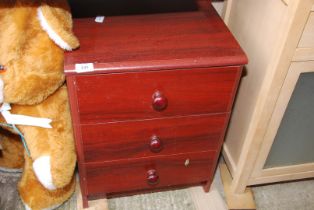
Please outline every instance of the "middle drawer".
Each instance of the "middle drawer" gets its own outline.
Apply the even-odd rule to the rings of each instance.
[[[213,115],[208,115],[181,117],[161,119],[151,119],[147,120],[112,123],[89,125],[83,125],[81,126],[85,162],[99,162],[112,160],[144,157],[151,156],[175,154],[190,152],[196,152],[208,150],[217,150],[220,145],[228,114],[217,114]]]

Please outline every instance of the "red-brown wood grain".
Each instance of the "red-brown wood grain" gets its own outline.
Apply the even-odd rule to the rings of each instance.
[[[220,138],[226,122],[226,114],[219,114],[215,115],[211,115],[193,116],[173,118],[163,119],[153,119],[141,121],[135,121],[115,123],[90,125],[81,125],[85,162],[92,162],[113,160],[135,158],[151,156],[169,155],[174,154],[190,152],[198,152],[208,150],[217,150]],[[162,143],[162,148],[160,152],[153,152],[149,149],[152,136],[157,136]]]
[[[79,170],[84,206],[87,207],[87,198],[116,194],[158,190],[164,187],[202,184],[207,192],[211,183],[228,123],[233,102],[241,75],[242,66],[248,62],[244,53],[214,9],[210,6],[209,12],[185,12],[164,14],[106,17],[105,23],[95,23],[93,19],[74,20],[75,32],[82,44],[79,50],[65,53],[65,71],[68,83],[72,117],[79,163]],[[76,73],[74,64],[92,63],[94,68],[87,72]],[[207,1],[199,0],[198,4],[207,8]],[[146,183],[149,177],[151,184]]]
[[[158,188],[164,186],[172,186],[184,184],[194,184],[203,182],[209,179],[208,174],[213,166],[212,160],[215,155],[216,151],[207,151],[209,152],[189,153],[176,155],[156,157],[126,160],[101,163],[91,163],[85,165],[87,173],[87,185],[88,195],[99,194],[104,192],[109,193],[128,191],[141,189]],[[158,183],[154,185],[147,184],[147,172],[152,169],[156,170],[159,177]]]
[[[81,124],[90,124],[119,121],[139,119],[156,118],[172,116],[192,115],[208,113],[230,112],[231,100],[236,90],[238,78],[237,78],[240,68],[236,67],[219,68],[179,70],[144,72],[137,72],[113,74],[91,75],[86,75],[76,76],[77,98]],[[156,111],[152,105],[154,92],[160,91],[167,100],[167,107],[161,111]]]
[[[68,74],[73,73],[74,65],[78,63],[94,63],[97,72],[107,72],[136,71],[186,68],[207,67],[226,65],[241,65],[246,63],[247,59],[240,47],[214,9],[211,7],[206,13],[202,11],[130,16],[106,17],[104,23],[96,23],[93,18],[87,19],[78,19],[74,20],[74,31],[80,41],[81,46],[79,50],[66,53],[65,64],[65,72]]]

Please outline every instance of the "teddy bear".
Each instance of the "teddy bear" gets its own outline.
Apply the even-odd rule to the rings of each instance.
[[[76,162],[76,155],[69,108],[67,90],[65,84],[65,77],[63,73],[64,51],[70,51],[79,47],[79,42],[72,31],[72,19],[69,6],[65,0],[0,0],[0,119],[0,143],[2,147],[0,154],[0,168],[20,168],[23,164],[23,172],[18,185],[18,191],[26,209],[53,209],[60,205],[72,195],[75,189],[75,180],[74,173]]]

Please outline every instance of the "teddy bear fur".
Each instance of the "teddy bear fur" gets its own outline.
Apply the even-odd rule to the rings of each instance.
[[[3,102],[11,104],[11,113],[52,119],[51,128],[22,125],[15,125],[23,134],[30,152],[30,156],[25,152],[23,159],[20,153],[22,146],[13,130],[4,126],[0,131],[0,142],[2,146],[2,151],[0,157],[0,167],[17,168],[24,164],[23,173],[18,188],[20,196],[25,205],[26,209],[51,209],[57,207],[70,197],[75,187],[75,181],[73,177],[76,162],[76,158],[67,93],[63,71],[64,50],[71,50],[79,47],[79,42],[73,34],[71,15],[66,0],[0,0],[0,63],[5,69],[0,75],[3,82]],[[5,123],[5,119],[0,115],[0,123]]]
[[[24,151],[23,153],[24,148],[21,142],[21,140],[19,136],[9,131],[2,129],[1,128],[0,133],[1,137],[0,142],[1,147],[0,152],[0,165],[2,168],[11,169],[20,169],[23,167],[24,163]]]

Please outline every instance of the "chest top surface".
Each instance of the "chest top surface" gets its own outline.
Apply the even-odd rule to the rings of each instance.
[[[107,17],[103,23],[96,23],[94,18],[74,19],[74,31],[80,41],[81,46],[78,50],[71,52],[67,52],[65,58],[65,74],[71,74],[75,73],[75,64],[89,63],[93,63],[94,72],[105,73],[132,71],[193,68],[221,66],[242,65],[247,63],[247,59],[244,53],[221,19],[212,7],[209,12],[205,13],[201,11],[159,14]]]

